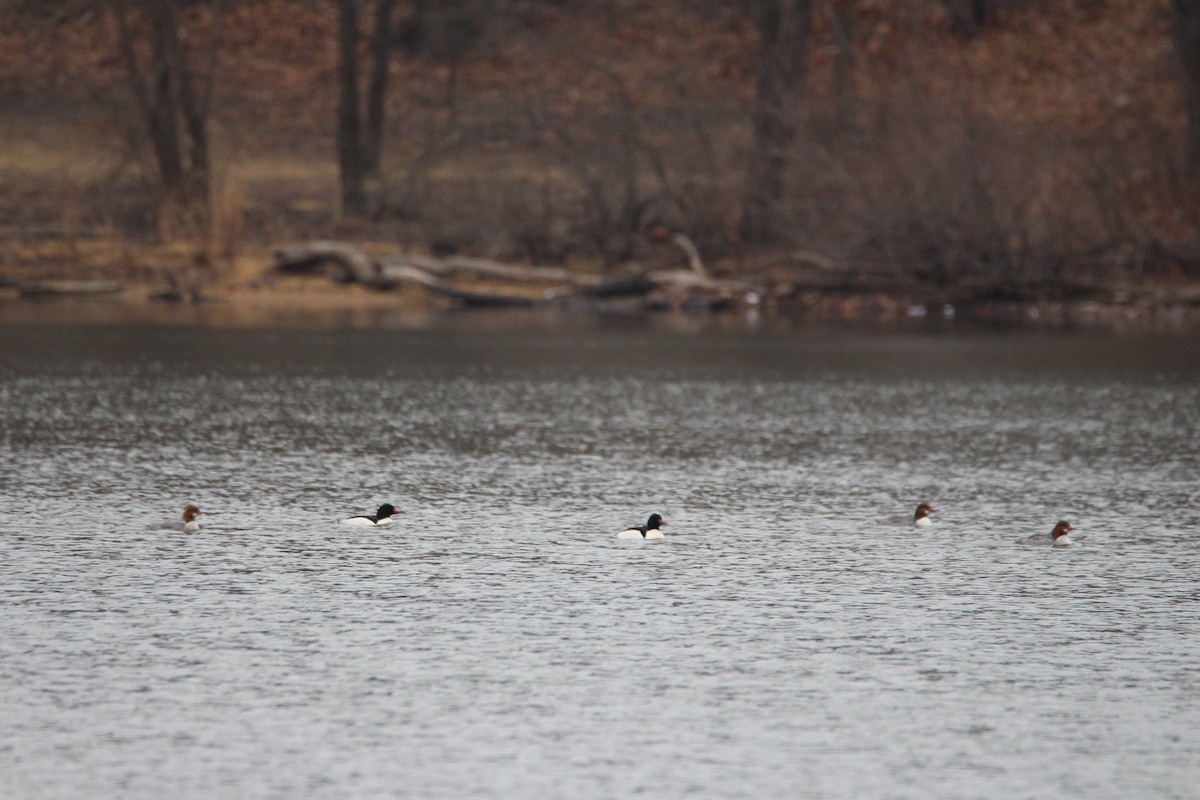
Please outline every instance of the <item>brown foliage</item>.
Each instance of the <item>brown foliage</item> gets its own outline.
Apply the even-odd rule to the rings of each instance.
[[[1055,0],[996,2],[972,37],[957,36],[945,3],[838,0],[814,6],[808,63],[774,212],[790,249],[817,251],[846,269],[867,266],[938,282],[1040,280],[1064,274],[1168,272],[1200,245],[1196,192],[1182,176],[1187,120],[1168,0]],[[398,48],[390,63],[380,205],[370,233],[406,242],[556,262],[582,257],[613,263],[650,256],[646,232],[662,223],[689,234],[709,261],[748,256],[738,230],[750,138],[757,36],[743,6],[706,2],[598,3],[520,0],[482,17],[466,52]],[[243,224],[221,223],[249,239],[319,234],[331,229],[335,215],[336,17],[332,2],[245,0],[230,5],[225,19],[213,136],[218,170],[238,186]],[[108,15],[76,11],[0,30],[0,98],[11,113],[0,123],[21,147],[48,129],[67,152],[95,152],[96,168],[74,179],[78,224],[107,217],[132,231],[146,216],[138,207],[138,167],[113,120],[127,111],[114,26]],[[0,154],[0,179],[30,218],[55,218],[62,192],[38,192],[62,166],[47,152],[38,170]],[[200,5],[183,14],[189,42],[203,49],[208,12]],[[401,31],[414,6],[400,2],[397,12]],[[98,211],[112,197],[121,199],[113,213]]]

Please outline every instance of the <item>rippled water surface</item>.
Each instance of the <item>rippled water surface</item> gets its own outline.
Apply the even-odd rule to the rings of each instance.
[[[623,796],[741,798],[1195,797],[1200,777],[1200,350],[1196,340],[1072,336],[791,333],[779,336],[628,331],[218,331],[182,328],[8,326],[0,334],[0,793],[9,798],[594,798]],[[392,530],[352,529],[336,521],[391,500],[406,511]],[[1044,531],[1068,517],[1086,537],[1068,549],[1016,545],[1015,538]],[[197,536],[148,531],[149,524],[177,516],[185,501],[211,512]],[[665,543],[617,541],[612,534],[656,511],[668,520]],[[906,521],[921,499],[941,507],[934,529],[917,532]]]

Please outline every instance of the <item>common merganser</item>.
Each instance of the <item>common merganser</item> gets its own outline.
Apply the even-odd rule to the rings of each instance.
[[[1016,541],[1022,544],[1050,544],[1056,547],[1064,547],[1072,544],[1069,534],[1076,530],[1068,521],[1064,520],[1058,522],[1050,534],[1035,534]]]
[[[664,538],[660,528],[665,525],[665,522],[659,514],[651,514],[645,526],[631,527],[617,534],[617,538],[622,539],[634,539],[661,540]]]
[[[914,516],[913,525],[916,527],[926,527],[932,525],[932,521],[929,515],[939,510],[926,503],[921,503],[916,509]]]
[[[1057,523],[1050,535],[1054,538],[1052,544],[1057,547],[1068,546],[1072,543],[1069,534],[1076,529],[1067,521],[1064,520]]]
[[[341,522],[348,525],[380,527],[392,525],[392,515],[401,513],[390,504],[383,504],[377,510],[376,515],[367,516],[369,515],[356,516],[345,519]]]
[[[181,521],[166,521],[150,527],[151,530],[164,530],[181,531],[188,534],[193,534],[199,532],[200,526],[196,518],[203,513],[196,505],[188,505],[184,508]]]

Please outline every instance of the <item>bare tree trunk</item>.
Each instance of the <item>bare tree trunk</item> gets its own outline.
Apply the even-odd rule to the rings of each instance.
[[[176,0],[110,0],[117,23],[119,46],[125,61],[131,87],[153,149],[165,206],[171,206],[202,228],[207,225],[209,215],[210,171],[208,120],[216,62],[217,37],[220,15],[220,0],[214,1],[214,41],[205,97],[198,96],[194,87],[193,74],[181,34]],[[149,24],[151,51],[149,63],[143,66],[135,45],[137,35],[130,22],[130,8],[141,10]]]
[[[391,19],[396,0],[379,0],[376,21],[373,44],[373,67],[370,86],[367,98],[367,118],[365,148],[368,174],[377,177],[380,168],[384,122],[385,118],[384,107],[386,95],[392,24]]]
[[[346,214],[357,215],[365,211],[366,202],[364,186],[365,165],[362,144],[359,107],[359,70],[357,48],[358,32],[358,0],[338,0],[339,20],[339,88],[338,119],[338,149],[342,212]]]
[[[184,133],[183,144],[188,167],[184,176],[180,193],[190,207],[195,202],[207,210],[208,202],[210,169],[207,118],[207,110],[201,108],[194,88],[185,50],[179,33],[180,29],[177,12],[173,0],[155,0],[152,4],[158,36],[165,43],[165,54],[169,70],[176,78],[173,82],[180,119]]]
[[[1187,154],[1189,166],[1194,170],[1200,170],[1200,0],[1171,0],[1176,23],[1174,39],[1183,69],[1189,126],[1188,150]]]
[[[378,0],[372,44],[372,69],[366,97],[365,114],[360,94],[361,70],[358,57],[359,11],[357,0],[338,0],[339,22],[339,72],[338,147],[342,213],[353,216],[365,215],[368,210],[368,184],[378,181],[380,171],[389,57],[391,46],[391,18],[396,0]]]
[[[975,35],[987,20],[989,10],[987,0],[943,0],[951,19],[951,27],[956,33],[969,38]]]
[[[742,224],[743,238],[750,242],[765,242],[773,237],[778,226],[771,220],[783,195],[783,176],[787,151],[796,136],[792,116],[794,96],[803,78],[805,70],[807,41],[810,29],[811,0],[755,0],[757,29],[760,37],[756,92],[752,115],[753,135],[747,175],[746,198]]]
[[[837,108],[837,127],[839,131],[844,131],[851,127],[855,113],[855,94],[853,74],[855,62],[855,56],[853,46],[853,16],[842,6],[832,5],[833,29],[837,50],[834,59],[834,73]]]

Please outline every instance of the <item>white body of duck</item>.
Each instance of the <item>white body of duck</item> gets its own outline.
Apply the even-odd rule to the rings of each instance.
[[[659,514],[654,514],[649,517],[646,525],[629,528],[616,534],[618,539],[630,539],[661,540],[664,538],[660,528],[666,523]]]
[[[937,509],[928,504],[922,503],[916,509],[913,522],[914,527],[927,527],[932,526],[932,521],[930,514],[937,512]]]
[[[365,515],[352,517],[342,520],[342,523],[347,525],[369,527],[386,527],[393,524],[392,516],[401,513],[390,504],[383,504],[377,510],[376,515]]]

